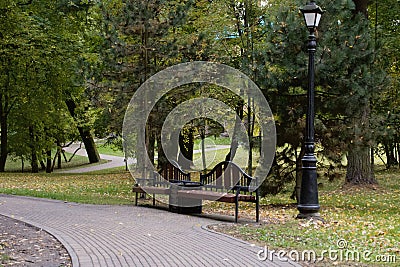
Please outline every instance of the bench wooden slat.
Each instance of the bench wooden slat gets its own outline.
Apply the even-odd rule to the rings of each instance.
[[[229,193],[223,193],[212,191],[191,190],[178,190],[178,196],[188,198],[217,201],[233,203],[235,202],[235,194]]]
[[[158,172],[154,172],[154,173],[152,178],[136,178],[137,184],[132,188],[132,192],[135,193],[135,205],[137,205],[138,200],[138,196],[140,193],[151,194],[153,195],[153,205],[155,205],[155,195],[158,194],[170,195],[170,190],[169,186],[171,181],[175,182],[179,180],[180,181],[185,180],[190,182],[190,173],[185,173],[175,161],[170,162],[172,163],[168,163]]]
[[[169,188],[163,187],[156,187],[148,186],[145,186],[141,187],[133,187],[132,192],[136,193],[140,193],[157,194],[169,194],[170,190]]]

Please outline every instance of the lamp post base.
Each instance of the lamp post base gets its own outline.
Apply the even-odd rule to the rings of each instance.
[[[299,213],[296,218],[297,219],[313,219],[317,220],[324,221],[321,217],[319,211],[320,207],[319,205],[315,205],[299,204],[298,207]]]
[[[317,220],[324,221],[322,217],[321,218],[320,213],[299,213],[296,217],[296,219],[313,219]]]

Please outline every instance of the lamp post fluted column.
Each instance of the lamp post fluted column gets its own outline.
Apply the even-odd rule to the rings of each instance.
[[[320,217],[319,213],[320,207],[318,199],[317,169],[316,166],[317,160],[315,156],[314,125],[315,112],[314,101],[314,77],[315,73],[314,66],[314,57],[316,49],[316,39],[314,30],[310,30],[308,42],[309,63],[308,64],[308,92],[307,97],[308,101],[306,119],[305,142],[304,141],[305,154],[302,160],[302,178],[300,196],[298,207],[299,213],[297,217],[299,218]]]
[[[315,92],[314,91],[314,74],[315,76],[314,61],[315,53],[317,45],[315,33],[323,11],[313,0],[300,10],[303,14],[306,25],[309,31],[308,42],[307,46],[309,55],[308,70],[308,91],[307,96],[308,102],[307,106],[305,135],[304,144],[305,155],[302,159],[302,177],[299,202],[297,207],[299,211],[297,218],[316,218],[320,219],[319,209],[320,210],[318,198],[317,167],[317,160],[315,154],[314,125],[315,112],[314,101]]]

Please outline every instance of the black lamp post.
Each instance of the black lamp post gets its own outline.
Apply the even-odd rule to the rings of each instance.
[[[309,30],[308,44],[307,44],[309,56],[308,75],[308,102],[306,118],[305,143],[304,141],[305,154],[302,160],[302,178],[300,196],[299,202],[297,207],[300,213],[298,214],[297,218],[301,219],[306,218],[320,218],[319,212],[320,208],[318,197],[318,190],[316,166],[317,160],[314,154],[314,116],[315,118],[314,105],[314,56],[316,49],[316,42],[315,31],[318,26],[323,11],[320,7],[316,5],[314,1],[310,1],[304,8],[300,9],[304,17],[306,25]]]

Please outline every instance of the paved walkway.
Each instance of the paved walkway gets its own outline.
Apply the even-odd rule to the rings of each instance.
[[[293,266],[300,266],[290,262],[279,262],[277,258],[268,262],[258,260],[257,254],[261,248],[228,236],[207,230],[205,226],[211,224],[220,222],[205,218],[176,214],[151,208],[127,206],[91,205],[84,204],[68,203],[62,201],[16,196],[0,195],[0,214],[20,220],[41,228],[52,234],[62,242],[72,257],[73,266],[91,267],[120,266],[150,266],[154,267],[163,266]]]

